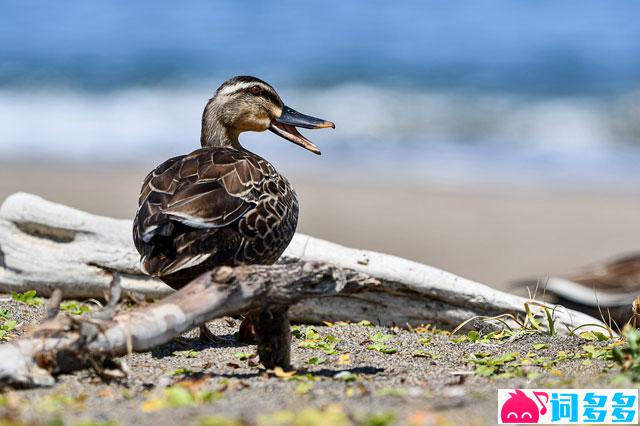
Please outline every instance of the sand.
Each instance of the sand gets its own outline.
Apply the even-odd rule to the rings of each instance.
[[[497,414],[497,389],[520,387],[584,387],[634,386],[625,379],[620,380],[618,367],[603,359],[591,359],[587,347],[602,348],[610,342],[589,342],[577,337],[554,337],[543,334],[526,334],[514,339],[456,343],[447,336],[422,330],[411,331],[351,324],[314,327],[320,339],[336,338],[336,354],[327,354],[318,349],[301,347],[308,328],[300,327],[301,337],[293,336],[292,357],[298,371],[294,378],[280,377],[268,374],[252,359],[239,359],[241,354],[255,354],[255,346],[236,341],[233,335],[239,323],[238,319],[224,318],[209,323],[210,328],[223,340],[218,343],[205,343],[195,340],[193,332],[149,352],[124,356],[130,371],[129,378],[120,382],[104,383],[90,371],[61,375],[53,388],[17,391],[0,405],[0,423],[4,416],[38,424],[57,424],[184,425],[343,425],[347,424],[380,425],[404,424],[421,425],[494,425]],[[44,306],[31,307],[2,297],[0,307],[21,324],[15,335],[19,335],[41,319],[44,313]],[[512,353],[514,358],[503,369],[516,377],[501,376],[502,369],[487,377],[474,374],[475,364],[467,360],[478,352],[489,358]],[[369,348],[376,334],[385,336],[384,347],[394,349],[395,353],[383,353]],[[560,350],[578,357],[564,360],[557,357]],[[184,388],[192,392],[191,399],[184,399]],[[416,351],[423,351],[433,356],[416,356]],[[540,365],[544,362],[553,362],[546,369]],[[319,365],[310,364],[313,358],[318,359]],[[534,365],[528,365],[525,359],[534,360]]]
[[[300,231],[350,246],[385,252],[429,264],[499,288],[517,278],[571,271],[586,264],[640,249],[640,191],[582,188],[570,189],[469,186],[450,187],[433,183],[386,181],[368,175],[338,176],[316,172],[305,174],[284,171],[299,193],[301,206]],[[26,191],[91,212],[123,218],[133,218],[140,184],[152,165],[129,164],[110,167],[83,168],[76,165],[38,163],[37,169],[27,164],[0,164],[0,200],[17,191]]]

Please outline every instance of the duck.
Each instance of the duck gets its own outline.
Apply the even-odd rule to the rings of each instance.
[[[611,259],[591,264],[571,273],[556,276],[538,277],[518,280],[511,284],[513,288],[527,289],[530,294],[540,297],[543,293],[546,301],[560,304],[568,308],[578,310],[600,319],[607,323],[613,323],[620,329],[631,320],[635,321],[637,316],[640,312],[640,259],[640,253],[631,253]]]
[[[162,281],[177,290],[183,287],[194,279],[218,266],[233,266],[255,264],[269,265],[277,261],[290,242],[296,230],[299,212],[299,206],[296,193],[287,179],[267,160],[243,147],[238,140],[241,133],[269,131],[317,155],[322,154],[317,146],[299,132],[297,128],[314,129],[335,128],[335,124],[326,120],[303,114],[285,105],[274,88],[263,80],[250,76],[237,76],[224,81],[207,102],[202,115],[200,147],[189,154],[176,156],[165,161],[147,175],[142,185],[133,226],[133,239],[140,258],[140,265],[143,272]],[[216,340],[216,336],[204,325],[199,328],[201,339]],[[240,329],[250,330],[250,323]]]

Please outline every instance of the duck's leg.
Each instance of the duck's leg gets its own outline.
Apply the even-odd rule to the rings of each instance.
[[[269,369],[280,367],[286,370],[291,369],[290,358],[291,334],[287,306],[271,306],[271,307],[259,309],[251,313],[252,320],[255,331],[255,337],[257,342],[259,359],[264,366]]]
[[[255,330],[252,317],[252,312],[248,312],[241,322],[238,333],[240,341],[248,343],[256,343],[256,337]]]
[[[199,326],[199,340],[203,341],[207,341],[217,343],[221,341],[222,339],[217,336],[207,327],[206,323]]]

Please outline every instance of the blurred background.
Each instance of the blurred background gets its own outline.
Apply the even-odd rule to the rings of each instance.
[[[331,0],[320,3],[237,1],[212,2],[104,1],[100,3],[62,0],[53,3],[43,0],[4,3],[0,15],[0,199],[20,189],[96,213],[131,219],[135,212],[139,187],[146,173],[168,157],[190,152],[199,146],[201,111],[221,82],[235,74],[252,74],[274,85],[286,103],[302,112],[335,121],[336,131],[305,132],[324,152],[319,158],[269,133],[242,135],[244,146],[268,159],[295,185],[301,200],[301,231],[347,245],[400,255],[499,287],[522,276],[570,271],[584,264],[640,248],[640,27],[638,2],[554,1],[447,2],[418,0],[399,2],[373,1],[362,3]]]

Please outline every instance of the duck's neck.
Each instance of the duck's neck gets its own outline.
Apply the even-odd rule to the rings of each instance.
[[[205,108],[202,119],[201,137],[200,139],[202,147],[225,147],[238,149],[242,149],[239,143],[239,132],[235,129],[226,126],[223,121],[221,111],[213,102],[209,102]]]

